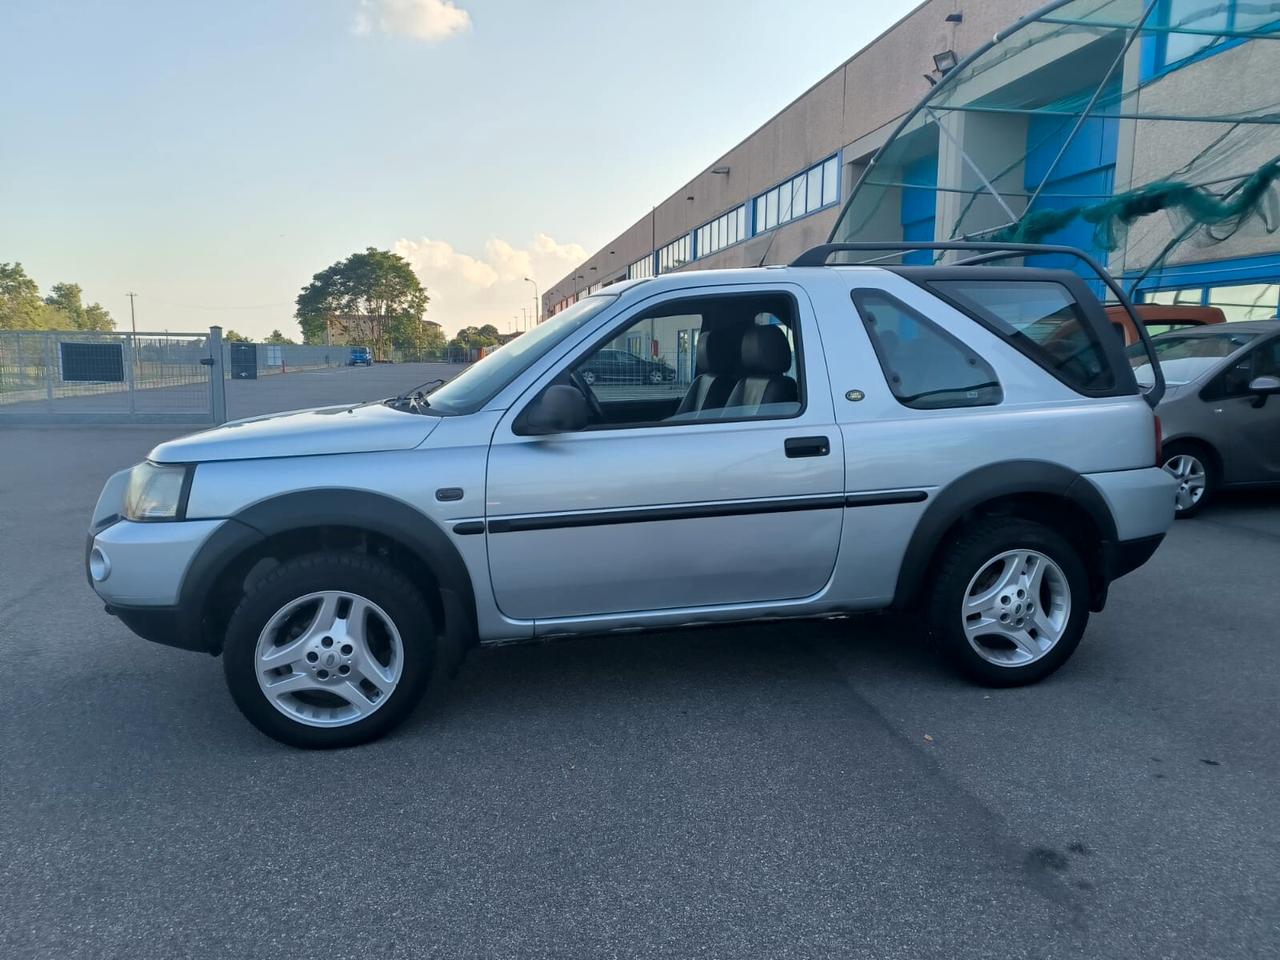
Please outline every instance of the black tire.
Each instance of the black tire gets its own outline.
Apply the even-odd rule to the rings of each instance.
[[[931,588],[926,602],[931,637],[942,653],[967,677],[984,686],[1009,687],[1035,683],[1052,673],[1070,657],[1078,645],[1089,619],[1090,594],[1087,570],[1076,549],[1059,534],[1042,524],[1016,517],[993,517],[970,524],[941,554],[931,573]],[[1052,559],[1063,572],[1070,597],[1070,610],[1062,636],[1041,658],[1020,666],[997,665],[979,655],[965,635],[962,605],[971,581],[996,557],[1008,550],[1032,549]]]
[[[1187,507],[1176,508],[1175,515],[1176,519],[1190,519],[1199,513],[1216,496],[1220,481],[1216,458],[1208,448],[1201,444],[1189,441],[1176,441],[1165,446],[1162,455],[1162,466],[1171,473],[1170,464],[1176,458],[1185,456],[1194,458],[1203,468],[1205,482],[1203,492],[1198,501]]]
[[[436,642],[432,616],[420,592],[396,569],[382,560],[357,553],[324,552],[304,555],[283,563],[249,589],[232,615],[227,628],[223,652],[224,673],[232,698],[245,717],[263,733],[285,744],[306,749],[327,749],[355,746],[380,738],[399,724],[415,709],[431,679],[436,656]],[[357,594],[379,605],[400,634],[404,657],[401,677],[385,702],[365,718],[340,727],[314,727],[290,718],[273,706],[258,684],[255,663],[256,646],[261,632],[271,618],[292,600],[321,590],[342,590]]]

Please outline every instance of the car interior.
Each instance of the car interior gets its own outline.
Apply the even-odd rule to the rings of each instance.
[[[590,413],[587,429],[717,420],[789,417],[799,413],[802,405],[797,359],[798,335],[794,300],[788,295],[773,293],[706,297],[670,302],[633,320],[584,355],[559,382],[573,385],[586,397]],[[661,382],[606,383],[583,373],[600,368],[600,356],[624,345],[650,363],[675,371]]]

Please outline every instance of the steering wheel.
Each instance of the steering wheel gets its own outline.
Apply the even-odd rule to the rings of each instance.
[[[596,396],[577,371],[570,374],[571,382],[582,394],[587,403],[592,421],[599,423],[605,420],[604,412]]]

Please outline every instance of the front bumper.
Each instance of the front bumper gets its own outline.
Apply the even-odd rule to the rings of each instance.
[[[107,604],[105,608],[108,613],[115,616],[140,638],[153,642],[182,649],[201,652],[212,652],[204,635],[190,624],[180,608],[175,606],[123,606]]]
[[[174,606],[178,602],[184,576],[196,556],[217,530],[225,524],[226,520],[203,520],[147,523],[119,520],[90,535],[86,556],[86,566],[91,584],[100,597],[112,606],[127,607]],[[101,579],[96,579],[88,561],[95,550],[106,559],[107,574]]]

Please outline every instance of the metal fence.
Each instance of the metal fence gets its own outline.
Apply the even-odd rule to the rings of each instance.
[[[391,396],[432,379],[455,376],[460,368],[432,354],[395,355],[368,368],[350,368],[351,348],[344,345],[322,346],[236,342],[223,342],[218,326],[204,333],[135,333],[64,331],[0,331],[0,424],[105,423],[176,423],[198,425],[222,423],[228,419]]]
[[[207,333],[126,333],[74,331],[0,331],[0,422],[160,422],[217,423],[213,374],[218,365],[220,333],[216,327]]]

